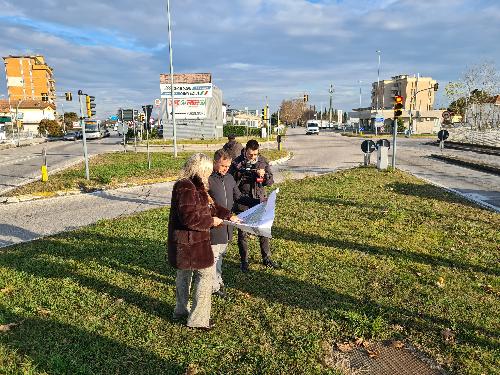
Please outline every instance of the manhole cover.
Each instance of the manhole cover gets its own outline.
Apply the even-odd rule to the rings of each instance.
[[[360,373],[374,375],[442,375],[445,373],[436,365],[432,365],[430,360],[424,361],[422,355],[416,353],[415,349],[407,345],[400,347],[391,346],[390,343],[372,343],[368,346],[362,347],[356,347],[351,351],[344,354],[349,361],[351,370],[355,373]]]

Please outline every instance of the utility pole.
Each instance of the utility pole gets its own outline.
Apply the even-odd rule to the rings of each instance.
[[[332,102],[334,89],[333,88],[333,84],[331,84],[330,87],[329,92],[330,96],[329,109],[329,127],[332,126]]]
[[[83,106],[82,98],[85,94],[80,89],[78,92],[80,108],[80,122],[82,129],[83,148],[84,152],[85,167],[85,171],[86,179],[90,181],[89,173],[88,156],[86,140],[85,124],[84,119],[84,114],[85,112]]]
[[[377,101],[376,116],[380,115],[379,114],[379,94],[380,88],[379,84],[380,78],[380,63],[381,59],[380,55],[381,51],[377,49],[378,59],[377,78],[377,88],[376,103]],[[377,122],[375,119],[375,135],[377,135]]]
[[[172,106],[171,104],[172,112],[173,135],[174,153],[174,157],[177,158],[177,137],[176,130],[175,113],[174,90],[173,62],[172,38],[171,26],[170,7],[170,0],[167,0],[168,25],[169,49],[170,67],[171,89],[171,94]]]

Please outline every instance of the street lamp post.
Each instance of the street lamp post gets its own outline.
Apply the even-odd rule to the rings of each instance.
[[[167,0],[168,25],[169,49],[170,67],[171,89],[171,94],[172,106],[171,104],[172,112],[173,135],[174,151],[174,157],[177,158],[177,140],[175,116],[174,88],[173,65],[173,61],[172,38],[171,26],[170,7],[170,0]]]
[[[379,112],[379,93],[380,89],[379,85],[380,77],[380,72],[381,50],[377,50],[378,58],[377,78],[377,91],[376,102],[377,106],[376,111],[376,116],[378,116]],[[375,119],[375,135],[377,135],[377,119]]]

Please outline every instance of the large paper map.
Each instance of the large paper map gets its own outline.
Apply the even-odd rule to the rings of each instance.
[[[279,188],[270,193],[268,200],[241,213],[237,216],[243,221],[239,224],[224,220],[224,224],[232,225],[244,231],[260,236],[271,238],[271,229],[275,215],[276,198]]]

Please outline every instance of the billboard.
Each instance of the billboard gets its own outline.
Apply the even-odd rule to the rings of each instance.
[[[177,118],[184,119],[195,119],[206,118],[207,114],[207,98],[194,98],[184,99],[178,98],[174,99],[175,109],[175,114]],[[168,112],[171,113],[172,104],[172,100],[167,98],[167,104]]]
[[[174,98],[212,98],[212,83],[202,83],[200,84],[174,84]],[[167,98],[171,97],[171,84],[165,84],[161,83],[160,86],[161,98]]]

